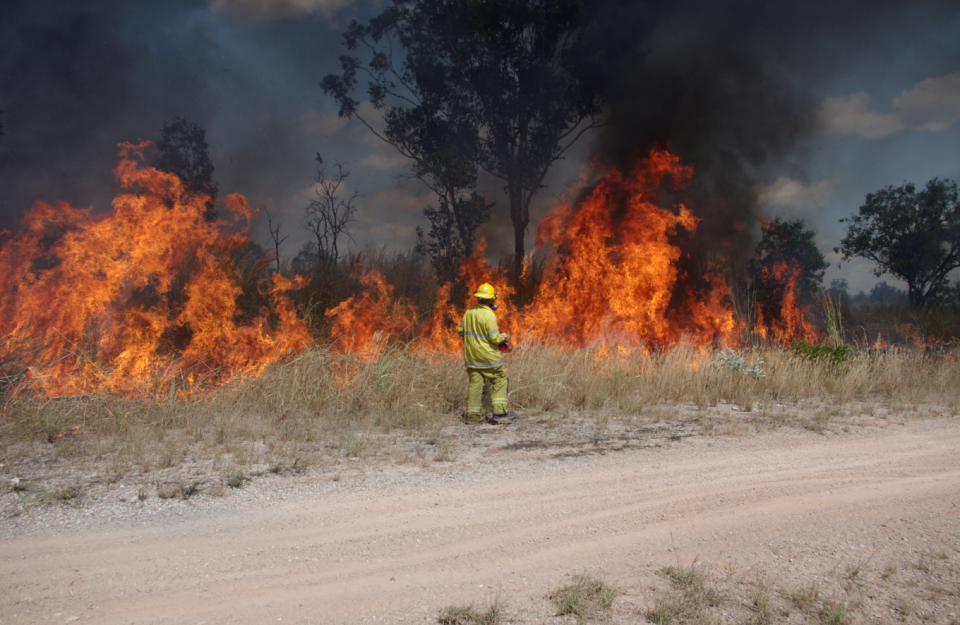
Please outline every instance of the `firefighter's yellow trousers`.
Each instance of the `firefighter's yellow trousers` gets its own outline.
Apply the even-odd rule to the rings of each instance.
[[[482,401],[483,387],[489,382],[492,408],[494,415],[503,415],[507,413],[507,370],[505,364],[494,367],[478,368],[466,367],[469,378],[467,410],[468,416],[480,416],[483,410]]]

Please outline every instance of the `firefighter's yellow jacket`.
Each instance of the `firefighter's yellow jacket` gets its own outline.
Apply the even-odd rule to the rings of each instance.
[[[477,304],[467,310],[458,329],[458,333],[464,340],[464,361],[466,367],[475,368],[484,368],[495,367],[503,364],[502,357],[499,347],[501,343],[509,340],[509,335],[500,332],[495,312],[489,306],[482,304]]]

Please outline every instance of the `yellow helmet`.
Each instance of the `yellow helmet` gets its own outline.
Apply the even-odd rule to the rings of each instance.
[[[491,300],[497,297],[495,289],[492,285],[488,283],[484,283],[478,287],[476,292],[474,293],[474,297]]]

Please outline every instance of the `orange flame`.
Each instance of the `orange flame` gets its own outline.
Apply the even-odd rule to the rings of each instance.
[[[640,163],[632,178],[612,169],[605,172],[584,200],[562,202],[538,225],[537,247],[556,251],[534,302],[521,311],[511,305],[512,288],[503,271],[489,267],[484,260],[485,240],[462,266],[459,281],[471,289],[484,282],[494,283],[499,292],[497,313],[500,329],[523,341],[523,337],[555,340],[574,346],[611,343],[659,346],[688,337],[697,344],[730,344],[737,329],[727,284],[719,275],[706,275],[696,293],[691,286],[680,287],[677,264],[682,251],[674,239],[683,234],[692,236],[699,221],[683,203],[669,209],[658,206],[658,193],[666,184],[676,191],[684,188],[694,172],[669,151],[654,151]],[[428,353],[456,353],[463,344],[454,330],[465,308],[475,301],[470,290],[462,301],[453,301],[450,284],[441,286],[432,315],[417,329],[420,341],[415,348]],[[352,300],[327,313],[334,316],[344,314],[343,326],[360,335],[366,327],[384,328],[388,323],[374,318],[384,305],[365,307],[361,313]]]
[[[574,345],[611,340],[623,343],[662,345],[680,340],[683,335],[692,335],[697,342],[728,342],[736,326],[726,283],[717,276],[709,276],[703,294],[688,293],[688,311],[670,311],[679,278],[677,265],[682,249],[670,239],[681,233],[694,234],[699,220],[681,203],[672,210],[658,206],[658,192],[667,182],[675,190],[683,189],[693,174],[692,167],[681,164],[679,158],[664,150],[654,150],[640,164],[631,178],[616,170],[606,171],[587,198],[577,205],[566,202],[541,221],[537,231],[537,246],[552,245],[560,255],[541,288],[539,297],[524,315],[524,325],[536,324],[535,335],[551,335]]]
[[[682,191],[693,175],[693,169],[667,150],[652,150],[630,176],[613,169],[605,170],[584,199],[561,201],[540,223],[536,233],[537,249],[555,251],[535,300],[523,310],[514,309],[509,298],[513,293],[505,273],[485,264],[485,240],[461,267],[460,281],[471,289],[485,282],[494,283],[499,292],[497,317],[501,330],[520,340],[527,338],[557,341],[571,346],[598,345],[603,359],[612,354],[605,345],[662,346],[684,340],[702,346],[735,344],[741,329],[734,315],[729,287],[719,268],[702,276],[696,286],[680,277],[681,241],[694,235],[699,219],[682,203],[666,209],[659,204],[661,190]],[[337,317],[337,337],[355,336],[355,343],[341,341],[341,348],[375,357],[380,351],[369,351],[370,327],[387,334],[394,322],[407,331],[412,319],[408,310],[395,321],[390,320],[387,288],[377,277],[374,294],[348,300],[326,314]],[[475,302],[469,290],[463,301],[453,301],[450,284],[441,285],[433,314],[414,331],[420,339],[414,348],[426,353],[457,353],[463,344],[454,330],[466,307]],[[788,284],[782,303],[774,316],[757,307],[755,332],[785,342],[799,338],[816,339],[816,333],[797,301],[798,275],[778,266],[776,278]]]
[[[4,294],[0,317],[0,352],[5,358],[24,358],[30,365],[24,385],[51,394],[73,394],[101,389],[135,395],[155,393],[169,387],[173,377],[181,389],[229,379],[238,373],[256,372],[293,350],[302,350],[312,340],[304,324],[297,318],[286,292],[297,285],[277,276],[266,287],[278,319],[273,322],[265,312],[248,323],[240,322],[238,275],[228,256],[249,242],[242,232],[227,232],[227,223],[210,223],[203,217],[209,197],[189,192],[177,176],[140,165],[150,142],[120,145],[120,161],[115,171],[120,189],[108,213],[93,216],[91,209],[75,209],[64,203],[35,205],[23,219],[24,230],[0,249],[0,293]],[[232,223],[250,220],[254,213],[240,195],[229,195],[224,205]]]
[[[783,262],[777,262],[771,267],[765,269],[763,275],[763,283],[782,285],[783,296],[780,301],[779,309],[772,314],[765,313],[761,304],[757,302],[756,319],[756,328],[762,338],[773,338],[779,342],[786,343],[797,340],[812,341],[818,340],[818,333],[808,319],[807,312],[800,305],[798,295],[799,270],[788,266]]]
[[[73,434],[78,433],[81,429],[81,424],[77,424],[67,429],[59,429],[53,438],[59,439],[68,434]]]
[[[131,395],[183,394],[248,373],[255,373],[288,354],[302,350],[312,341],[287,292],[304,287],[305,279],[273,276],[258,287],[271,304],[257,314],[240,310],[241,279],[233,260],[249,242],[241,225],[255,214],[239,194],[226,197],[227,221],[211,223],[204,219],[209,197],[189,192],[177,177],[140,164],[150,143],[122,144],[116,173],[120,188],[111,212],[94,216],[91,210],[39,203],[23,218],[23,231],[0,247],[0,362],[26,362],[29,369],[21,386],[54,395],[106,390]],[[728,287],[719,270],[705,275],[696,284],[680,276],[681,242],[694,236],[699,220],[682,202],[668,208],[660,205],[661,191],[682,192],[694,171],[666,150],[654,150],[628,175],[613,169],[604,170],[583,199],[561,201],[537,228],[537,248],[554,252],[534,302],[517,311],[505,271],[486,265],[484,240],[461,267],[459,282],[470,289],[454,296],[451,284],[441,285],[433,313],[420,323],[413,305],[399,300],[381,273],[373,270],[359,277],[364,290],[326,311],[336,347],[370,362],[380,357],[389,336],[415,340],[413,348],[427,355],[457,353],[463,345],[455,329],[477,286],[488,281],[497,287],[499,328],[516,339],[554,340],[571,346],[596,345],[598,357],[609,364],[623,357],[625,346],[660,346],[684,340],[703,346],[733,343],[738,332]],[[756,310],[758,329],[782,341],[816,336],[796,300],[797,275],[783,266],[770,270],[789,285],[779,311]]]
[[[458,302],[451,301],[451,284],[445,284],[440,287],[437,300],[431,316],[420,328],[418,334],[422,339],[415,347],[423,353],[455,353],[462,349],[462,341],[456,331],[457,327],[465,309],[477,301],[473,296],[473,289],[484,283],[496,284],[498,309],[497,314],[501,331],[512,334],[517,332],[517,315],[510,300],[514,294],[514,290],[507,280],[504,272],[488,266],[484,257],[487,246],[486,240],[482,238],[475,250],[461,265],[458,281],[469,286],[463,300]]]
[[[360,277],[360,282],[367,289],[359,296],[351,296],[332,309],[326,311],[326,315],[333,318],[331,336],[342,351],[358,354],[365,361],[372,361],[377,359],[385,346],[384,341],[388,336],[402,335],[409,332],[415,324],[416,314],[412,305],[396,301],[393,296],[393,289],[378,270],[373,270]]]

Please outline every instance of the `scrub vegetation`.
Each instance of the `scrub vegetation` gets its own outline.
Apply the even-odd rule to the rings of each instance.
[[[958,554],[952,549],[920,553],[912,565],[884,564],[874,555],[811,577],[809,573],[772,575],[769,571],[736,570],[729,566],[717,568],[695,561],[688,564],[677,562],[649,572],[637,571],[639,577],[612,583],[595,574],[578,574],[543,597],[563,620],[558,622],[578,624],[611,622],[650,623],[657,625],[707,625],[715,623],[735,623],[739,625],[771,625],[778,623],[801,625],[853,625],[857,623],[958,623],[955,613],[958,598],[957,583],[960,578]],[[503,622],[528,622],[519,614],[511,614],[507,603],[498,595],[485,610],[472,605],[444,607],[436,618],[439,625],[491,625]]]
[[[189,463],[203,463],[222,485],[241,487],[259,465],[273,473],[300,473],[312,467],[362,457],[420,464],[456,460],[458,434],[476,426],[464,423],[466,376],[457,356],[421,354],[404,344],[394,344],[371,362],[327,348],[314,348],[255,377],[234,382],[192,399],[151,402],[101,394],[53,399],[6,397],[0,424],[0,438],[6,465],[42,451],[55,460],[95,461],[113,478],[174,469]],[[559,345],[534,344],[508,355],[510,406],[521,414],[514,427],[555,428],[576,423],[590,427],[592,444],[632,435],[629,428],[660,421],[678,421],[707,435],[741,434],[762,427],[794,427],[819,432],[841,427],[858,415],[881,418],[909,413],[956,414],[960,405],[960,352],[950,349],[937,351],[857,350],[841,363],[828,359],[811,358],[802,350],[775,347],[722,352],[681,344],[660,352],[620,348],[567,349]],[[744,368],[760,368],[762,375],[744,375]],[[741,358],[747,366],[733,367]]]

